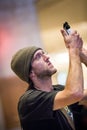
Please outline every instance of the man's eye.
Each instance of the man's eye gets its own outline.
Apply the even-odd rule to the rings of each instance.
[[[42,54],[40,53],[39,52],[36,56],[36,60],[37,59],[41,58]]]

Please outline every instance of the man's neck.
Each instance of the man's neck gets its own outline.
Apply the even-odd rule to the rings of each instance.
[[[44,91],[49,92],[53,90],[52,81],[52,79],[50,78],[46,78],[44,79],[40,79],[36,80],[34,84],[36,84],[34,86],[37,90],[41,90]]]

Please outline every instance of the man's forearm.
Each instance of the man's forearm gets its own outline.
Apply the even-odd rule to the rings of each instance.
[[[80,58],[82,63],[86,65],[84,66],[87,66],[87,50],[83,48],[81,52],[80,53]]]
[[[69,51],[70,63],[69,67],[69,71],[66,84],[66,89],[70,90],[68,89],[70,89],[72,93],[75,93],[77,97],[76,97],[77,99],[79,95],[80,98],[80,94],[83,94],[83,72],[81,63],[79,55],[79,50],[77,49],[73,50],[75,49],[70,49]]]
[[[80,59],[83,64],[85,64],[86,67],[87,65],[87,50],[84,48],[82,48],[82,51],[80,53]],[[87,89],[84,90],[84,94],[83,99],[78,103],[81,105],[85,105],[83,106],[87,107]]]

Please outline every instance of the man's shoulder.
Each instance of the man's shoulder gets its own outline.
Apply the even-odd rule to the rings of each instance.
[[[64,85],[58,84],[54,85],[53,84],[54,90],[61,91],[64,89]]]

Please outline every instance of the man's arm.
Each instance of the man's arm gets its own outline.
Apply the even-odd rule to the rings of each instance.
[[[82,49],[80,53],[80,58],[82,63],[86,66],[87,66],[87,49],[83,48]],[[87,109],[87,89],[84,89],[84,94],[83,98],[79,103],[80,105],[84,105]]]
[[[79,101],[79,105],[82,105],[87,108],[87,89],[85,89],[84,92],[84,96],[80,102]]]
[[[69,70],[66,83],[65,88],[64,90],[57,93],[55,97],[54,102],[53,110],[56,110],[68,105],[72,104],[79,101],[83,98],[83,73],[80,57],[80,51],[82,47],[83,42],[82,41],[82,40],[77,33],[74,32],[73,34],[67,35],[65,31],[63,29],[61,32],[63,36],[65,43],[66,47],[68,48],[69,56]]]
[[[87,66],[87,50],[84,48],[83,47],[80,53],[80,58],[82,63],[86,65],[84,66]]]

